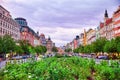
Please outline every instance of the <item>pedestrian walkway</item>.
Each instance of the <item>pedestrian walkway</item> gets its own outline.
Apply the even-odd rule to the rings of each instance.
[[[14,64],[14,60],[7,60],[9,59],[2,61],[0,63],[0,69],[4,67],[5,67],[6,63],[6,62],[10,62],[10,63]],[[28,59],[24,59],[16,60],[16,64],[17,62],[18,64],[28,62],[32,60],[28,60],[31,58],[26,58]],[[38,57],[34,58],[36,62],[37,61],[41,60],[41,58],[36,58]]]
[[[4,67],[6,64],[6,62],[9,60],[3,60],[5,61],[1,61],[0,64],[0,68]]]

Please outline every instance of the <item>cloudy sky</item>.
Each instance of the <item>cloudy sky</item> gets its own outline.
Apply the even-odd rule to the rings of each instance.
[[[100,21],[103,21],[104,13],[105,9],[107,9],[109,14],[109,17],[112,17],[113,12],[115,11],[120,4],[120,0],[0,0],[0,4],[8,10],[11,14],[13,18],[20,17],[26,18],[28,22],[29,27],[36,31],[35,32],[39,31],[39,33],[43,33],[47,36],[46,37],[50,36],[57,46],[61,46],[64,45],[69,42],[72,41],[75,36],[80,34],[84,29],[95,28],[98,26]]]

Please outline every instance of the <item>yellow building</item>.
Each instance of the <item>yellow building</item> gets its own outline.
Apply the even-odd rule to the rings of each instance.
[[[96,31],[93,29],[89,29],[86,34],[86,40],[87,44],[90,44],[96,40]]]
[[[86,41],[86,30],[84,28],[84,33],[83,42],[83,46],[85,46],[87,42]]]

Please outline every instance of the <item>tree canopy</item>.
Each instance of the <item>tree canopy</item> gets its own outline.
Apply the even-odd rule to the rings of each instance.
[[[58,51],[57,47],[53,47],[52,50],[54,52],[58,52]]]
[[[74,52],[79,53],[92,53],[103,52],[112,53],[116,53],[114,52],[120,53],[120,37],[115,37],[117,38],[110,40],[105,39],[107,38],[100,38],[98,39],[94,42],[88,45],[84,46],[80,46],[76,49],[73,50]]]
[[[2,37],[0,37],[0,53],[8,53],[12,51],[15,51],[15,45],[16,45],[14,40],[12,40],[14,39],[10,37],[12,36],[6,35]]]

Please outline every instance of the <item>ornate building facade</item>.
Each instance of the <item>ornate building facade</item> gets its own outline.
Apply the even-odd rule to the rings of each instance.
[[[20,38],[20,32],[19,31],[20,27],[18,23],[13,19],[12,20],[12,16],[11,16],[9,11],[8,11],[0,5],[0,36],[3,36],[7,34],[8,35],[9,35],[13,38],[15,39],[13,40],[19,40]]]
[[[47,48],[47,52],[48,54],[52,53],[53,43],[50,37],[47,39],[46,48]]]
[[[46,39],[44,34],[42,32],[40,36],[41,44],[41,45],[46,46]]]
[[[116,11],[115,11],[113,15],[113,19],[114,31],[114,37],[120,36],[120,5]]]
[[[18,22],[21,27],[20,28],[20,40],[25,40],[29,42],[32,46],[36,46],[42,44],[40,43],[39,34],[35,33],[34,30],[31,29],[27,24],[27,23],[26,19],[22,18],[15,18],[16,22]]]

